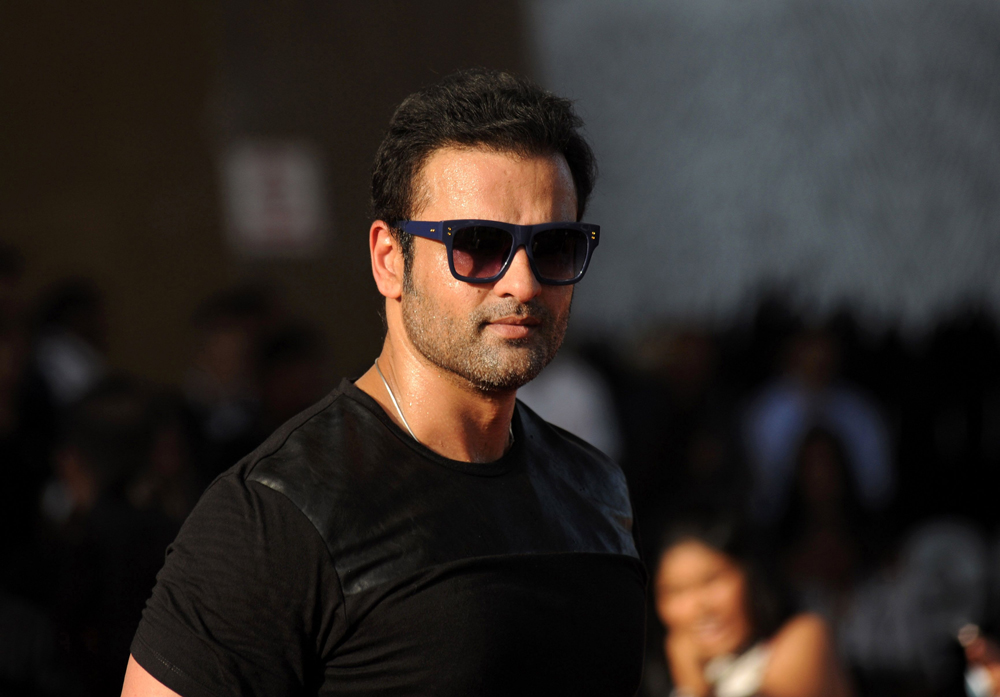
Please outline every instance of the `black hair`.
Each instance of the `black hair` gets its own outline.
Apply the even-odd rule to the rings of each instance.
[[[323,357],[323,339],[321,333],[310,324],[290,322],[279,327],[263,336],[257,351],[257,361],[261,374],[265,374],[276,367],[302,361],[317,360]]]
[[[5,242],[0,241],[0,280],[19,280],[23,275],[25,263],[24,258],[19,249]]]
[[[592,149],[579,131],[583,124],[569,100],[555,96],[528,79],[500,71],[483,69],[470,69],[453,73],[442,80],[407,97],[396,110],[390,121],[389,128],[376,154],[372,172],[371,201],[373,218],[390,224],[402,248],[407,270],[412,256],[412,237],[395,228],[396,221],[409,219],[413,213],[417,178],[428,157],[436,150],[449,146],[481,147],[524,156],[560,154],[565,157],[574,181],[577,201],[577,219],[582,217],[596,178],[596,163]]]
[[[862,555],[862,562],[868,561],[880,541],[872,539],[874,532],[862,499],[858,483],[850,465],[850,458],[843,441],[837,434],[822,426],[813,426],[800,441],[795,458],[795,469],[792,475],[790,495],[784,511],[776,526],[777,540],[780,551],[787,551],[799,540],[810,517],[810,503],[804,499],[802,488],[802,476],[806,452],[812,445],[823,444],[831,449],[835,466],[843,487],[839,507],[848,533],[857,544]]]
[[[749,531],[749,527],[734,520],[722,519],[694,518],[673,524],[662,538],[657,559],[657,564],[669,550],[682,543],[695,541],[726,556],[741,569],[745,577],[747,593],[747,607],[753,632],[752,641],[769,638],[776,633],[792,614],[792,606],[789,594],[773,572],[774,565],[767,562],[761,548]]]
[[[216,292],[202,302],[194,314],[193,321],[197,328],[209,331],[224,325],[261,322],[272,312],[274,302],[269,289],[262,285],[248,284],[236,286]]]
[[[103,304],[103,296],[95,282],[88,278],[78,277],[63,280],[48,289],[39,302],[37,313],[37,323],[40,327],[53,326],[73,326],[81,317],[99,312]]]
[[[62,436],[62,445],[76,448],[95,477],[101,491],[114,497],[121,497],[131,478],[147,464],[152,444],[154,421],[148,398],[134,381],[125,376],[113,375],[103,380],[89,392],[70,410],[65,421]]]

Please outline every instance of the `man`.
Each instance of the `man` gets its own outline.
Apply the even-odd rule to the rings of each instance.
[[[592,187],[594,164],[570,104],[519,78],[487,70],[456,74],[402,102],[375,159],[372,190],[375,219],[369,237],[373,276],[385,300],[386,340],[374,367],[292,420],[210,487],[171,547],[133,644],[123,695],[323,694],[380,695],[568,694],[631,695],[638,690],[644,629],[644,574],[631,536],[631,510],[621,472],[602,454],[515,403],[516,389],[534,377],[556,353],[566,328],[573,291],[598,240],[598,228],[578,222]]]

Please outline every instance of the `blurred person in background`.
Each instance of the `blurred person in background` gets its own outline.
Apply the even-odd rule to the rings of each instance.
[[[681,523],[670,530],[655,565],[653,591],[656,612],[667,631],[658,660],[648,662],[646,684],[647,694],[699,697],[751,697],[758,694],[770,697],[847,697],[853,693],[850,682],[840,664],[827,626],[820,617],[810,614],[793,614],[763,565],[737,527],[727,522],[709,523]],[[662,667],[665,658],[674,690],[670,691]]]
[[[978,627],[974,625],[966,625],[959,633],[958,637],[964,651],[968,667],[966,674],[966,689],[969,697],[994,697],[1000,693],[1000,645],[992,638],[981,634]]]
[[[968,657],[963,656],[958,639],[966,625],[984,626],[988,618],[988,599],[990,588],[988,547],[982,535],[971,526],[955,519],[938,519],[921,524],[906,535],[897,554],[879,569],[856,584],[852,593],[842,604],[837,630],[841,652],[850,663],[865,694],[956,695],[963,693],[963,675],[969,661],[977,658],[975,651]]]
[[[0,316],[5,320],[13,322],[22,322],[22,312],[21,282],[25,266],[23,256],[16,247],[0,241]]]
[[[286,322],[275,327],[262,337],[257,352],[257,365],[260,400],[260,416],[257,428],[262,440],[290,418],[317,401],[330,390],[326,373],[326,361],[325,348],[322,336],[316,328],[306,323]]]
[[[41,523],[39,511],[41,492],[49,475],[48,443],[38,435],[39,424],[33,424],[25,418],[24,391],[28,348],[19,288],[23,265],[20,254],[12,248],[0,244],[0,474],[2,481],[0,488],[0,694],[13,696],[72,697],[78,694],[74,677],[68,670],[55,628],[44,607],[47,597],[42,588],[45,578],[39,546]]]
[[[274,324],[278,310],[272,297],[265,289],[257,286],[239,286],[218,293],[207,299],[197,311],[194,320],[198,336],[193,364],[184,377],[184,392],[187,402],[195,417],[200,437],[197,450],[197,458],[205,484],[259,444],[258,422],[260,405],[257,359],[261,335]]]
[[[46,478],[52,477],[53,448],[68,413],[83,396],[97,385],[107,374],[107,319],[104,298],[94,281],[83,278],[71,278],[56,283],[43,293],[34,312],[28,362],[23,383],[22,419],[24,428],[39,449],[47,470]]]
[[[48,401],[56,414],[60,413],[78,400],[107,374],[107,319],[103,295],[93,281],[79,278],[60,282],[42,296],[36,316],[36,330],[32,350],[32,361],[44,393],[39,399]]]
[[[205,485],[194,461],[194,437],[197,425],[193,421],[190,411],[186,408],[180,395],[165,393],[154,397],[151,404],[151,423],[152,427],[151,450],[145,466],[137,473],[127,489],[128,500],[138,509],[158,511],[179,525],[190,512]]]
[[[18,431],[20,416],[20,393],[26,360],[26,341],[21,325],[14,319],[0,316],[0,443],[4,443]]]
[[[22,307],[20,284],[24,266],[23,258],[15,248],[0,243],[0,474],[3,478],[3,485],[0,489],[0,588],[21,597],[37,600],[39,504],[41,493],[50,472],[48,453],[51,424],[32,421],[26,409],[26,385],[28,366],[28,341]]]
[[[59,637],[49,617],[38,607],[0,589],[0,693],[6,697],[82,697],[86,694],[79,683],[79,679],[67,667],[66,657],[59,644]]]
[[[842,443],[863,505],[872,510],[883,510],[892,500],[895,478],[891,458],[890,435],[876,405],[855,387],[838,381],[839,349],[833,334],[822,330],[805,330],[792,338],[787,348],[784,373],[760,391],[747,410],[744,426],[744,440],[754,480],[752,511],[755,520],[766,527],[773,526],[786,511],[794,479],[797,453],[804,437],[813,426],[820,426],[838,437]]]
[[[24,421],[22,411],[22,390],[26,359],[26,344],[21,325],[6,318],[0,318],[0,475],[3,479],[3,485],[0,489],[0,588],[21,593],[30,593],[34,583],[38,517],[38,505],[42,490],[49,475],[46,446],[33,436]]]
[[[629,381],[620,400],[625,438],[624,468],[629,476],[640,530],[645,530],[646,555],[648,559],[656,554],[657,531],[663,531],[673,520],[710,511],[719,515],[729,515],[744,508],[748,479],[740,454],[735,403],[727,385],[721,379],[715,337],[704,327],[689,325],[680,327],[664,326],[650,332],[640,341],[632,356],[636,371]]]
[[[835,625],[843,603],[865,568],[874,559],[878,526],[874,525],[869,511],[863,506],[845,450],[839,437],[820,427],[815,427],[804,438],[797,455],[792,487],[785,513],[774,529],[782,566],[803,607],[821,614]]]
[[[54,621],[70,654],[73,669],[79,676],[83,695],[111,695],[121,687],[122,656],[127,654],[134,629],[163,560],[164,551],[178,526],[156,511],[138,511],[129,502],[126,494],[135,476],[148,464],[155,430],[146,395],[128,378],[110,375],[74,405],[67,416],[55,457],[58,487],[48,491],[49,501],[50,526],[48,590]]]

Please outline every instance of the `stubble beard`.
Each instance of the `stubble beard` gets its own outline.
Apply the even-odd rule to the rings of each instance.
[[[430,363],[461,378],[483,393],[505,392],[515,390],[532,380],[555,356],[562,343],[568,323],[570,308],[557,315],[541,304],[533,301],[523,304],[509,297],[489,306],[480,306],[467,316],[457,317],[442,311],[432,297],[416,288],[410,277],[405,284],[401,307],[403,324],[411,343]],[[533,318],[539,321],[529,336],[521,339],[504,339],[486,329],[489,322],[506,317]]]

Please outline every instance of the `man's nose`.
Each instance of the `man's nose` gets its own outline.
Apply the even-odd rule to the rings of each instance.
[[[538,295],[541,291],[542,287],[532,271],[525,248],[521,247],[516,252],[504,276],[494,284],[493,292],[501,297],[511,296],[521,303],[526,303]]]

